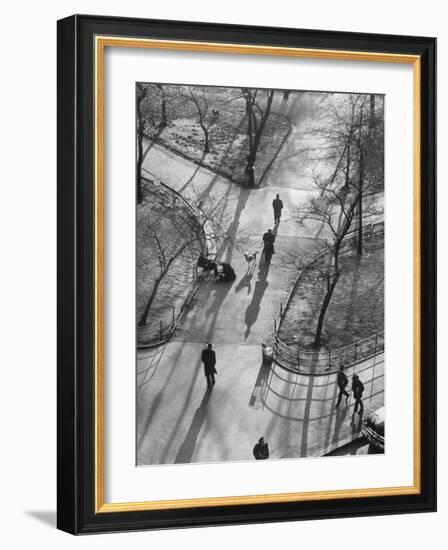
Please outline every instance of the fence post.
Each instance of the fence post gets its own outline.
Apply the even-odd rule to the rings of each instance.
[[[280,304],[280,317],[282,317],[283,313],[283,307],[281,302]]]
[[[356,364],[357,358],[357,344],[355,341],[354,348],[354,361]]]
[[[163,335],[162,320],[160,320],[160,340],[163,340]]]

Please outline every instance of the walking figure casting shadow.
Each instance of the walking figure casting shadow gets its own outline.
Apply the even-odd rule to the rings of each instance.
[[[207,388],[200,405],[196,411],[189,429],[184,441],[180,448],[175,460],[175,464],[190,463],[193,456],[197,441],[198,436],[207,415],[207,407],[211,396],[212,390],[211,388]]]

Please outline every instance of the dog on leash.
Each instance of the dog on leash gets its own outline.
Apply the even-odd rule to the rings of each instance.
[[[257,249],[257,250],[251,253],[244,253],[245,260],[246,260],[248,264],[248,268],[249,268],[254,264],[256,263],[256,259],[258,252],[259,254],[259,249]]]

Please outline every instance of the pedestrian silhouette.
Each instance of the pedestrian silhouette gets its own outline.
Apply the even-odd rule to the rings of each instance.
[[[274,223],[276,224],[280,223],[280,220],[283,207],[283,203],[279,196],[279,194],[277,194],[275,199],[274,199],[272,203],[274,214]]]
[[[359,415],[362,415],[364,409],[362,399],[363,392],[364,390],[364,386],[360,379],[358,375],[354,374],[352,378],[352,388],[353,394],[355,401],[355,405],[353,415],[354,416],[357,411],[359,406]]]
[[[344,367],[345,366],[341,365],[337,374],[337,385],[339,389],[339,393],[338,398],[336,405],[336,408],[339,407],[343,395],[347,396],[346,397],[346,401],[348,401],[349,395],[345,388],[347,387],[348,383],[348,379],[345,373],[344,372]]]
[[[264,441],[264,437],[261,437],[258,442],[254,447],[253,450],[253,454],[256,460],[261,460],[268,459],[269,457],[269,452],[268,443]]]
[[[212,344],[210,342],[202,352],[202,361],[204,365],[204,372],[207,382],[207,387],[211,388],[211,386],[215,385],[215,375],[217,372],[215,367],[216,363],[216,356],[215,352],[212,348]]]
[[[264,233],[263,238],[264,246],[263,253],[265,257],[266,264],[270,264],[270,263],[272,256],[275,252],[274,248],[275,236],[271,229],[269,229]]]

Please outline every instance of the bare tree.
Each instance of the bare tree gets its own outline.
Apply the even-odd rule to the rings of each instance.
[[[137,83],[136,90],[136,114],[137,152],[136,181],[137,204],[141,204],[142,200],[142,175],[143,153],[143,143],[145,127],[145,118],[143,114],[142,104],[147,96],[149,90],[148,86]]]
[[[316,195],[295,211],[296,222],[303,225],[306,220],[313,220],[325,227],[327,236],[324,243],[326,254],[321,262],[315,265],[325,283],[325,292],[316,327],[314,346],[319,349],[326,314],[341,273],[340,256],[342,245],[352,225],[357,210],[359,227],[358,240],[362,239],[362,217],[377,212],[368,202],[363,209],[363,198],[369,194],[376,179],[373,173],[374,163],[366,164],[367,147],[363,134],[364,124],[369,121],[365,116],[365,107],[368,95],[350,95],[336,105],[331,106],[325,116],[325,124],[319,131],[322,138],[322,162],[315,168],[314,181]],[[369,170],[367,177],[367,165]]]
[[[146,223],[145,238],[153,242],[152,248],[157,259],[158,269],[151,286],[151,291],[137,325],[144,326],[147,322],[148,316],[163,281],[171,271],[176,261],[191,262],[191,258],[203,253],[209,254],[206,233],[213,238],[213,241],[223,248],[230,242],[234,244],[234,239],[225,209],[226,201],[224,196],[214,199],[209,199],[204,203],[193,189],[188,201],[165,185],[160,183],[166,193],[164,206],[156,211],[152,210]],[[167,221],[177,238],[168,238]]]
[[[197,114],[199,124],[204,135],[204,143],[203,150],[204,156],[210,152],[210,131],[213,125],[217,123],[217,118],[210,106],[210,101],[207,94],[206,88],[202,87],[185,86],[180,88],[180,95],[192,103]]]
[[[145,230],[145,238],[153,243],[152,249],[158,264],[158,270],[151,287],[151,291],[138,324],[144,326],[161,284],[170,271],[174,263],[190,250],[200,251],[204,245],[204,223],[199,220],[181,196],[173,192],[167,194],[164,199],[166,203],[164,207],[158,211],[153,211],[149,214]],[[169,231],[174,232],[174,237],[169,235]]]
[[[242,88],[242,93],[246,102],[246,114],[248,118],[248,123],[247,130],[249,150],[247,157],[247,162],[246,171],[249,187],[255,187],[255,181],[254,168],[258,150],[265,126],[271,111],[272,103],[274,96],[275,90],[265,90],[266,94],[266,101],[263,109],[259,100],[263,93],[257,89]]]
[[[158,137],[174,115],[169,101],[169,93],[170,87],[159,84],[136,83],[136,124],[137,146],[136,188],[137,190],[137,203],[141,205],[142,199],[142,189],[141,185],[142,175],[142,166],[144,158],[143,147],[143,142],[145,137],[154,141]]]

